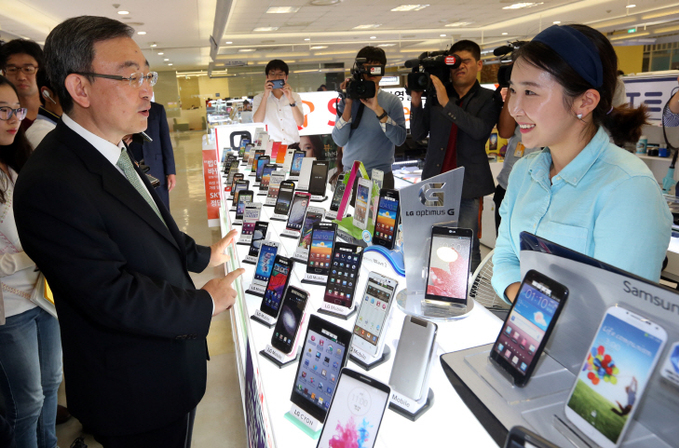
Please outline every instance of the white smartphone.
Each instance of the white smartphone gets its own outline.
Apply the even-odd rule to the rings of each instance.
[[[408,315],[405,317],[389,380],[389,385],[398,392],[414,400],[418,400],[426,393],[425,384],[431,364],[431,359],[434,352],[435,342],[438,326],[433,322]]]
[[[353,221],[354,226],[361,229],[366,229],[368,221],[369,212],[368,211],[371,195],[372,181],[368,179],[360,178],[358,179]]]
[[[580,370],[565,407],[565,415],[577,428],[602,448],[613,448],[619,446],[638,406],[646,386],[654,370],[667,339],[667,332],[655,323],[622,307],[616,306],[607,310]]]
[[[370,272],[367,283],[353,331],[352,346],[372,356],[376,355],[380,345],[386,321],[389,314],[398,282],[392,279],[373,272]]]

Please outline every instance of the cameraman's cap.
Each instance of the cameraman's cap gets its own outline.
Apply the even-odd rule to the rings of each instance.
[[[583,34],[577,30],[569,26],[563,26],[553,25],[539,33],[533,40],[534,41],[543,43],[553,50],[586,81],[595,88],[600,88],[603,83],[603,70],[600,56],[594,44]]]

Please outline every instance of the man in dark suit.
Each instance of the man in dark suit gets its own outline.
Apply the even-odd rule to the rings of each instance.
[[[61,327],[69,409],[105,448],[178,448],[190,445],[192,417],[206,387],[207,336],[212,317],[233,306],[237,293],[230,284],[244,271],[238,270],[196,289],[188,274],[225,263],[233,232],[211,247],[200,246],[181,232],[144,175],[133,166],[122,140],[123,136],[146,129],[152,90],[158,75],[149,71],[140,47],[131,38],[133,30],[125,24],[108,18],[83,16],[66,20],[51,32],[45,44],[47,70],[64,110],[61,124],[42,141],[25,166],[14,192],[16,222],[24,249],[44,273],[52,289]]]
[[[151,107],[148,118],[148,126],[145,132],[153,142],[133,140],[129,147],[137,161],[141,161],[151,169],[146,173],[159,179],[160,185],[156,188],[156,192],[169,211],[169,194],[176,185],[176,172],[173,151],[165,109],[161,104],[151,102]]]

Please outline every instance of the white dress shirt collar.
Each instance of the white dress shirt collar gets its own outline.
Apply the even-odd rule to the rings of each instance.
[[[117,166],[116,164],[120,156],[122,148],[126,148],[122,139],[117,146],[87,130],[64,113],[62,116],[63,123],[82,137],[96,149],[112,164],[121,172],[122,172]]]

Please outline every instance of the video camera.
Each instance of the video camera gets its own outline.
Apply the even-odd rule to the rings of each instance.
[[[412,72],[408,76],[406,91],[409,95],[411,91],[424,92],[423,96],[435,97],[435,90],[431,82],[430,75],[435,75],[446,85],[450,78],[450,69],[455,69],[459,67],[461,63],[460,57],[455,54],[449,55],[447,51],[437,51],[435,52],[424,52],[416,59],[409,60],[404,63],[406,68],[412,68]]]
[[[352,80],[348,81],[346,85],[346,97],[354,100],[371,98],[375,96],[376,92],[376,86],[374,81],[370,80],[364,80],[362,75],[366,74],[370,76],[384,76],[385,72],[385,65],[370,65],[366,67],[363,65],[368,61],[364,58],[356,58],[354,66],[352,69]]]
[[[514,41],[516,42],[511,42],[506,45],[498,47],[493,51],[493,55],[501,59],[507,57],[514,51],[522,46],[527,41]],[[514,63],[510,63],[503,65],[501,65],[498,71],[498,83],[500,88],[508,87],[512,69]]]

